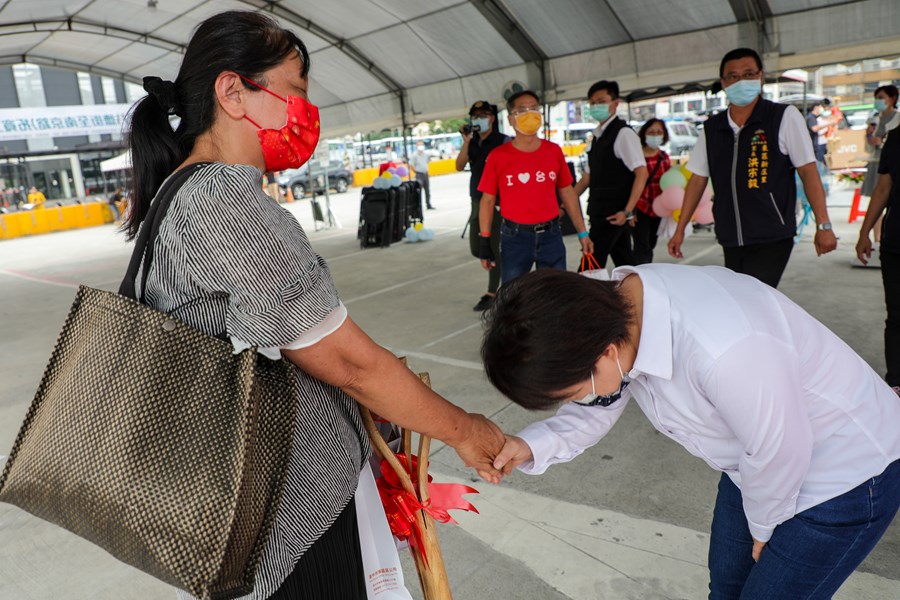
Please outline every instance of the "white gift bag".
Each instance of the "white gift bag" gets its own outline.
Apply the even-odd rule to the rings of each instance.
[[[389,527],[371,467],[367,463],[360,474],[358,487],[355,497],[361,552],[367,591],[367,599],[372,600],[413,600],[405,585],[401,564],[394,537]]]
[[[599,264],[592,254],[588,254],[586,255],[582,255],[581,264],[581,275],[590,278],[603,281],[610,281],[610,276],[607,270],[599,265]]]
[[[675,233],[677,226],[677,222],[673,217],[669,216],[661,219],[657,233],[659,238],[670,239]],[[684,239],[686,239],[693,234],[693,227],[689,224],[684,233]]]

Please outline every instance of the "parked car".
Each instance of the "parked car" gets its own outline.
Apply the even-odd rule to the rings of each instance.
[[[297,169],[282,171],[276,179],[284,195],[289,188],[295,199],[302,199],[309,191],[311,177],[316,193],[324,193],[325,167],[320,163],[308,163]],[[329,189],[333,189],[338,193],[345,193],[349,188],[353,179],[353,173],[339,161],[329,161],[327,168]],[[310,164],[312,169],[310,174]]]
[[[696,143],[699,135],[697,129],[693,123],[686,121],[674,121],[670,120],[665,122],[669,135],[669,139],[667,152],[671,155],[676,156],[690,152]]]

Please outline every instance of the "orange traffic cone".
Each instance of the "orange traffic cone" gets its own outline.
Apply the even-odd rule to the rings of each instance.
[[[286,197],[285,195],[286,202],[294,202],[295,200],[294,196],[291,189],[290,185],[286,186]]]

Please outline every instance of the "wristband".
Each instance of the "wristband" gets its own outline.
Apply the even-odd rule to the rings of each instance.
[[[829,222],[822,222],[824,223],[819,223],[816,227],[818,231],[831,231],[832,229],[832,224]]]
[[[582,232],[577,233],[577,238],[580,239],[584,239],[582,238],[588,237],[589,233],[586,231]]]
[[[480,232],[479,235],[481,237],[487,238],[491,237],[491,233],[489,232]]]

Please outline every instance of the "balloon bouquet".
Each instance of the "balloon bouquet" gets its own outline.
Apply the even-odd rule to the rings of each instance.
[[[374,189],[384,190],[400,187],[404,178],[408,178],[410,173],[408,167],[404,165],[390,166],[378,177],[374,180],[373,185]],[[411,243],[422,241],[430,241],[434,239],[435,235],[434,230],[425,227],[421,221],[416,221],[405,230],[404,241]]]
[[[658,234],[664,237],[670,237],[674,234],[677,223],[680,219],[684,198],[684,189],[692,174],[684,165],[675,165],[665,172],[660,179],[661,194],[654,199],[652,206],[653,211],[662,218]],[[712,188],[708,185],[703,192],[698,206],[693,215],[693,221],[701,225],[707,225],[713,223],[712,203]],[[692,228],[686,228],[685,236],[692,234]]]

